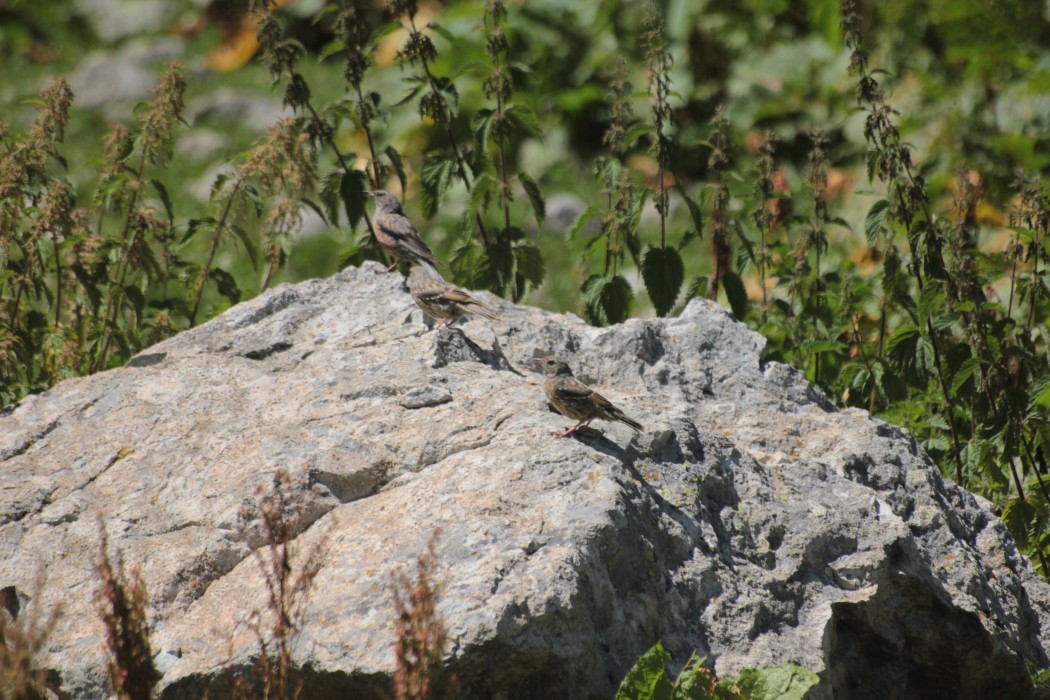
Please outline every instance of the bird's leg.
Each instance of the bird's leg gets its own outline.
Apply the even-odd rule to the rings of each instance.
[[[443,318],[438,325],[434,327],[434,330],[437,331],[441,329],[442,327],[447,325],[449,319],[447,318]]]
[[[587,423],[588,425],[592,419],[587,419],[589,420],[579,422],[578,424],[569,429],[563,433],[554,432],[553,435],[563,438],[568,437],[571,435],[574,435],[577,430],[582,427],[587,427]]]
[[[390,272],[399,265],[401,261],[399,260],[395,260],[395,262],[388,267],[386,268],[385,272],[388,273]]]

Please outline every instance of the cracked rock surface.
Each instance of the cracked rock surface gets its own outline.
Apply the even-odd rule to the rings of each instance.
[[[370,264],[321,280],[282,286],[139,354],[125,368],[67,381],[0,414],[0,586],[6,599],[63,604],[63,615],[44,658],[74,698],[106,697],[102,630],[93,602],[100,519],[126,562],[140,564],[151,598],[152,639],[164,698],[221,697],[230,685],[224,670],[247,665],[257,647],[247,621],[267,600],[252,549],[261,546],[258,495],[281,469],[291,477],[298,552],[323,542],[327,549],[294,654],[305,697],[390,698],[394,628],[389,575],[411,567],[436,527],[442,530],[438,548],[443,596],[438,606],[452,640],[449,660],[466,698],[608,698],[637,657],[660,639],[681,665],[693,650],[708,657],[719,675],[792,661],[822,674],[810,698],[1046,697],[1032,686],[1027,669],[1050,665],[1050,586],[1037,577],[986,503],[946,481],[908,433],[855,411],[838,411],[793,369],[761,360],[764,341],[714,305],[694,300],[679,317],[594,329],[573,316],[552,314],[478,295],[503,316],[497,324],[475,318],[438,333],[429,330],[398,276]],[[646,426],[643,432],[599,421],[577,439],[555,439],[572,421],[548,410],[534,360],[553,354],[568,360],[578,375]]]

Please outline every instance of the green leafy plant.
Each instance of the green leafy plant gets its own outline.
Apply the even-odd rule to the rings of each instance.
[[[744,669],[736,676],[716,682],[713,674],[703,666],[704,659],[693,654],[675,678],[666,673],[672,657],[658,641],[650,650],[643,654],[626,675],[616,694],[617,700],[801,700],[809,689],[819,681],[817,674],[793,664],[787,664],[767,669]]]
[[[653,647],[642,656],[628,672],[617,691],[616,700],[700,700],[711,697],[714,687],[714,675],[702,666],[703,659],[694,654],[686,663],[676,678],[670,678],[665,669],[671,661],[671,656],[658,641]]]
[[[588,252],[603,244],[602,270],[587,277],[581,288],[587,319],[599,326],[621,322],[629,316],[634,299],[634,293],[626,279],[619,273],[628,252],[635,258],[639,252],[638,224],[644,202],[644,195],[623,163],[627,147],[631,141],[628,129],[633,112],[629,100],[631,86],[628,78],[626,60],[621,56],[617,61],[611,83],[612,119],[601,141],[611,150],[609,156],[597,159],[594,170],[607,197],[606,209],[601,219],[600,232],[593,236],[584,249]],[[584,228],[600,212],[592,206],[582,212],[568,232],[569,243],[574,243]]]
[[[802,700],[809,689],[819,682],[818,674],[793,664],[786,664],[766,669],[744,669],[735,677],[721,681],[715,687],[711,697],[717,700]]]
[[[110,154],[95,201],[100,209],[99,230],[107,211],[124,215],[120,235],[106,241],[108,256],[116,263],[106,284],[97,354],[93,366],[95,372],[106,367],[111,345],[115,341],[124,349],[130,345],[128,336],[150,319],[144,317],[147,303],[143,288],[148,286],[151,277],[160,277],[164,270],[158,265],[152,242],[155,238],[165,243],[170,240],[174,216],[166,186],[156,179],[145,179],[147,164],[160,168],[169,162],[173,154],[175,130],[182,118],[185,80],[180,64],[172,64],[157,86],[154,98],[143,113],[139,131],[118,131],[111,142],[117,147]],[[158,217],[155,209],[144,202],[147,183],[154,191],[165,208],[167,223]],[[132,319],[125,314],[133,312]]]
[[[654,2],[647,3],[644,23],[646,31],[644,38],[651,104],[652,142],[649,152],[658,164],[653,200],[660,222],[659,246],[650,245],[642,256],[640,267],[642,277],[657,315],[666,316],[674,306],[684,280],[684,264],[678,250],[667,243],[667,221],[669,213],[669,180],[673,178],[672,155],[679,148],[667,130],[673,115],[669,102],[670,92],[670,71],[674,62],[665,42],[663,20]]]

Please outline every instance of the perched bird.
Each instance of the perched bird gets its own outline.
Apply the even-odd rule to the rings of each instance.
[[[435,329],[450,324],[464,314],[478,315],[491,320],[498,320],[496,315],[466,292],[453,286],[444,280],[434,267],[424,261],[412,267],[408,282],[411,295],[417,305],[428,315],[441,321]]]
[[[389,273],[401,260],[413,263],[424,261],[436,266],[440,264],[429,247],[420,237],[414,225],[405,215],[400,202],[393,194],[380,190],[368,192],[377,206],[373,220],[373,229],[380,247],[399,259],[386,269]]]
[[[597,418],[609,421],[619,421],[638,431],[644,429],[642,425],[627,416],[607,399],[574,377],[571,369],[567,363],[553,358],[547,358],[539,361],[547,376],[544,386],[548,402],[562,414],[579,422],[564,433],[553,433],[559,437],[567,437]]]

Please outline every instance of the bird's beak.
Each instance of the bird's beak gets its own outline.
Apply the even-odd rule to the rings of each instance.
[[[366,191],[366,195],[373,199],[374,200],[377,194],[373,191]]]

